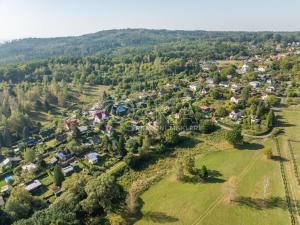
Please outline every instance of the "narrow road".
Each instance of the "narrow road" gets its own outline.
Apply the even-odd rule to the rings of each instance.
[[[251,135],[243,133],[242,134],[243,136],[251,138],[260,139],[264,139],[269,137],[272,136],[272,131],[271,131],[267,134],[259,136]],[[215,124],[223,129],[227,130],[231,130],[233,129],[229,127],[219,123],[219,121],[215,120],[213,120]]]

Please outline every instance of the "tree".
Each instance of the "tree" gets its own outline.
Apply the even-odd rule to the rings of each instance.
[[[57,166],[54,169],[53,173],[53,177],[55,185],[60,187],[65,178],[64,179],[64,175],[62,171],[61,167]]]
[[[167,144],[172,145],[176,144],[179,140],[179,137],[177,131],[173,129],[169,129],[164,132],[164,137]]]
[[[233,130],[228,131],[226,135],[226,138],[229,143],[235,146],[236,146],[243,143],[243,137],[241,131],[241,127],[239,126],[235,126],[231,129]]]
[[[146,135],[143,140],[143,142],[142,147],[144,152],[149,152],[151,145],[151,140],[149,136],[150,135]]]
[[[5,211],[15,220],[28,217],[33,211],[33,206],[34,200],[30,193],[21,187],[14,188],[10,196],[7,201],[6,205],[5,206]]]
[[[72,135],[74,139],[75,139],[78,143],[81,137],[81,134],[79,128],[77,126],[73,126],[72,129]]]
[[[91,202],[93,207],[89,207],[89,213],[91,214],[98,211],[99,209],[104,211],[106,212],[110,212],[113,208],[113,207],[115,200],[120,198],[120,194],[121,194],[119,185],[116,182],[116,181],[115,177],[108,174],[103,174],[95,178],[91,178],[91,179],[87,184],[85,188],[85,192],[87,193],[87,198],[82,202]]]
[[[264,153],[267,159],[271,159],[273,155],[272,150],[271,148],[266,148],[264,151]]]
[[[192,174],[194,171],[195,164],[195,160],[194,156],[190,155],[186,157],[185,160],[185,167],[188,172]]]
[[[268,114],[266,120],[266,124],[268,128],[272,128],[274,124],[274,114],[272,109],[271,109]]]
[[[208,171],[206,166],[204,164],[200,170],[200,177],[205,180],[206,179],[208,178]]]
[[[30,134],[29,130],[27,126],[26,125],[23,129],[22,136],[23,140],[27,139],[30,135]]]
[[[34,162],[36,157],[35,152],[33,149],[29,148],[27,148],[24,152],[24,160],[27,162]]]
[[[208,134],[214,132],[216,128],[215,124],[211,121],[209,120],[205,120],[204,122],[200,124],[200,128],[201,132],[205,133],[203,134]]]

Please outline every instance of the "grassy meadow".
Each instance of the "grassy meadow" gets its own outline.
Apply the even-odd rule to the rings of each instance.
[[[196,161],[196,165],[199,169],[202,165],[206,165],[210,171],[211,177],[207,183],[198,183],[191,181],[177,181],[171,171],[162,180],[155,184],[141,196],[142,201],[141,212],[141,219],[136,222],[137,225],[166,224],[209,225],[261,225],[283,225],[290,224],[290,216],[285,198],[285,193],[280,170],[279,162],[280,158],[276,154],[275,145],[271,138],[264,140],[248,140],[248,143],[241,149],[235,149],[225,144],[219,140],[211,140],[205,137],[205,141],[195,146],[193,150],[197,152]],[[300,164],[300,132],[300,106],[292,106],[279,112],[280,125],[284,130],[284,134],[279,137],[279,142],[285,164],[285,168],[289,189],[292,192],[290,197],[297,203],[300,199],[300,190],[294,174],[291,156],[288,150],[287,143],[288,139],[292,140],[293,151],[295,156],[298,169]],[[266,159],[262,149],[271,147],[275,156],[273,160]],[[229,197],[235,194],[235,200],[230,202]]]

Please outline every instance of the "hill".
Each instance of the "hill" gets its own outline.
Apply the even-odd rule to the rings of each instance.
[[[0,45],[0,63],[15,63],[33,60],[38,60],[61,56],[69,56],[78,57],[95,55],[96,54],[123,48],[134,48],[138,47],[143,48],[151,47],[166,43],[171,43],[180,40],[204,40],[233,41],[246,42],[255,40],[258,41],[262,41],[274,39],[287,42],[296,41],[298,36],[297,33],[281,33],[261,32],[257,33],[253,32],[219,32],[197,31],[181,31],[159,30],[137,29],[124,29],[122,30],[113,30],[101,31],[96,33],[79,36],[71,37],[45,38],[31,38],[16,40]]]

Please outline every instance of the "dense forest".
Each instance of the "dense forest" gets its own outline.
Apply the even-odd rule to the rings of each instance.
[[[207,58],[219,58],[218,54],[213,43],[223,43],[224,45],[231,46],[235,43],[251,43],[256,44],[270,42],[274,42],[281,43],[285,45],[295,41],[299,41],[299,33],[293,33],[251,32],[218,32],[196,31],[178,31],[158,30],[136,29],[129,29],[125,30],[113,30],[103,31],[91,34],[75,37],[49,38],[39,39],[41,38],[32,38],[12,41],[0,46],[0,63],[11,63],[32,60],[46,59],[50,57],[65,56],[69,56],[78,57],[95,55],[103,53],[128,54],[133,48],[138,52],[150,49],[160,51],[173,46],[177,46],[181,48],[174,48],[174,53],[184,49],[197,46],[197,50],[206,51],[201,56]],[[206,54],[210,49],[211,55]]]

